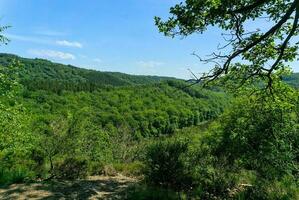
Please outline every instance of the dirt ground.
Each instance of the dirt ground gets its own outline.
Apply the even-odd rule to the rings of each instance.
[[[87,199],[124,199],[126,194],[125,192],[127,188],[131,185],[136,184],[137,179],[127,177],[119,175],[114,177],[98,176],[94,176],[87,178],[89,179],[74,181],[68,181],[58,182],[42,183],[20,184],[14,184],[9,186],[5,188],[0,188],[0,200],[25,200],[29,199],[38,200],[50,200],[54,199],[65,200],[71,199],[73,200],[78,199],[82,200]]]

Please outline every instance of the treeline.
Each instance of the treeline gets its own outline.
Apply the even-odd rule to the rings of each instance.
[[[44,90],[53,92],[57,94],[62,94],[63,91],[68,91],[77,92],[82,91],[91,92],[101,88],[111,87],[112,86],[83,81],[74,81],[54,80],[48,79],[50,80],[44,79],[37,79],[33,80],[25,79],[21,81],[22,85],[26,86],[27,89],[31,91]]]
[[[130,75],[122,73],[114,72],[103,72],[74,67],[75,66],[61,64],[52,62],[44,59],[32,59],[22,58],[18,56],[10,54],[0,54],[0,65],[5,66],[9,66],[13,62],[19,61],[23,66],[19,72],[20,76],[20,81],[30,86],[31,89],[36,89],[32,86],[41,87],[37,89],[52,89],[53,91],[62,90],[66,90],[71,89],[71,91],[83,90],[86,88],[90,89],[90,88],[94,89],[95,86],[124,86],[145,84],[156,83],[160,82],[164,80],[176,80],[173,78],[153,76],[142,76]],[[72,84],[77,85],[77,88],[71,88],[68,86]],[[82,89],[78,88],[80,84],[84,85]],[[46,84],[50,85],[54,84],[55,85],[50,87]]]

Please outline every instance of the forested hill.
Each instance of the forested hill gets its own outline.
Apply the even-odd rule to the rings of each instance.
[[[35,59],[23,58],[12,54],[0,53],[0,65],[6,66],[10,64],[14,61],[20,61],[22,65],[20,76],[22,84],[31,90],[50,90],[56,92],[60,92],[64,90],[73,91],[93,91],[98,88],[113,86],[128,86],[160,83],[161,81],[178,80],[178,79],[170,77],[155,76],[133,75],[117,72],[104,72],[80,68],[71,65],[67,65],[56,63],[43,59]],[[299,73],[295,73],[283,78],[285,82],[299,89]]]
[[[52,62],[44,59],[34,59],[22,58],[18,56],[10,54],[6,54],[0,53],[0,65],[8,66],[13,60],[20,61],[24,66],[20,74],[22,83],[28,87],[32,89],[61,90],[83,91],[89,90],[93,90],[96,88],[106,86],[126,86],[135,85],[156,83],[165,80],[175,80],[175,78],[155,76],[144,76],[130,75],[122,73],[116,72],[103,72],[74,67],[75,66],[61,64]]]
[[[296,88],[299,88],[299,73],[294,73],[291,75],[283,78],[284,81],[290,85]]]
[[[36,124],[58,118],[69,118],[66,116],[82,117],[81,121],[85,118],[93,125],[112,132],[120,127],[124,127],[131,133],[136,136],[147,136],[173,133],[175,129],[196,125],[202,122],[210,120],[215,118],[222,113],[228,101],[227,95],[222,92],[208,90],[197,87],[190,88],[184,81],[173,78],[150,76],[141,76],[129,75],[121,73],[103,72],[78,68],[72,66],[55,63],[46,60],[38,59],[28,59],[8,54],[0,54],[0,65],[6,66],[11,65],[14,60],[19,60],[22,65],[20,73],[21,83],[25,86],[19,99],[26,108],[38,119],[34,120]],[[81,116],[83,112],[85,116]]]

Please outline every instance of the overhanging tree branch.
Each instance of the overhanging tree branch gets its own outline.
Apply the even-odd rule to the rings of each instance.
[[[235,10],[230,11],[227,13],[234,14],[248,12],[249,12],[258,7],[261,6],[266,3],[270,1],[271,0],[258,0],[252,4],[239,8]]]
[[[268,71],[267,75],[268,81],[267,89],[268,88],[270,88],[271,90],[273,79],[272,81],[271,75],[272,73],[276,68],[280,62],[283,58],[285,51],[290,40],[292,38],[296,31],[298,27],[299,13],[299,6],[297,3],[296,12],[295,19],[294,19],[291,31],[290,32],[284,41],[279,50],[279,55],[275,62],[272,65]]]
[[[218,26],[221,30],[229,31],[229,38],[223,37],[227,44],[222,46],[217,47],[218,52],[215,52],[206,59],[201,59],[201,57],[196,55],[203,63],[213,63],[214,68],[195,81],[200,82],[205,85],[227,74],[238,81],[236,84],[247,82],[248,79],[252,80],[256,79],[261,80],[267,85],[267,76],[271,85],[272,78],[276,80],[275,73],[284,68],[284,61],[293,60],[298,56],[296,51],[299,47],[299,43],[291,43],[290,39],[299,34],[298,29],[298,14],[299,0],[251,0],[233,1],[223,0],[211,1],[199,0],[193,1],[185,0],[185,3],[178,4],[171,8],[170,13],[172,15],[165,23],[160,18],[156,17],[156,24],[161,32],[170,36],[174,36],[173,31],[178,35],[186,36],[195,33],[203,33],[210,26]],[[275,24],[262,34],[258,28],[257,31],[251,31],[247,23],[252,20],[264,18]],[[273,61],[269,67],[266,67],[270,61]],[[221,51],[228,50],[226,54]],[[237,62],[239,58],[244,61]]]
[[[229,69],[230,63],[231,65],[232,60],[239,56],[241,54],[246,52],[267,38],[272,35],[278,30],[279,30],[284,23],[289,19],[296,9],[297,6],[299,2],[299,0],[295,0],[284,16],[270,29],[264,34],[256,40],[250,43],[243,48],[236,51],[231,54],[225,62],[222,67],[216,69],[212,74],[205,76],[201,77],[197,82],[206,81],[206,84],[212,81],[213,81],[219,77],[223,74],[227,74]],[[219,57],[215,57],[216,60]],[[281,59],[281,57],[278,61],[278,63]]]

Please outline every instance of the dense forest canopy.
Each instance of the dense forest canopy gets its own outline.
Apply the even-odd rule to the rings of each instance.
[[[215,92],[203,89],[199,87],[193,88],[184,87],[187,85],[184,81],[172,78],[149,76],[139,76],[117,73],[93,71],[60,64],[56,64],[49,61],[37,59],[25,59],[12,55],[0,54],[0,64],[7,67],[16,61],[20,62],[22,66],[18,74],[20,81],[23,85],[22,93],[24,104],[29,107],[32,112],[37,112],[42,116],[46,113],[66,115],[70,111],[73,115],[80,110],[87,109],[95,114],[89,116],[94,118],[89,120],[94,122],[98,126],[104,128],[108,126],[117,128],[123,125],[131,129],[134,134],[146,136],[173,133],[174,129],[194,125],[196,125],[201,122],[212,119],[219,115],[223,110],[228,101],[228,96],[221,92]]]

